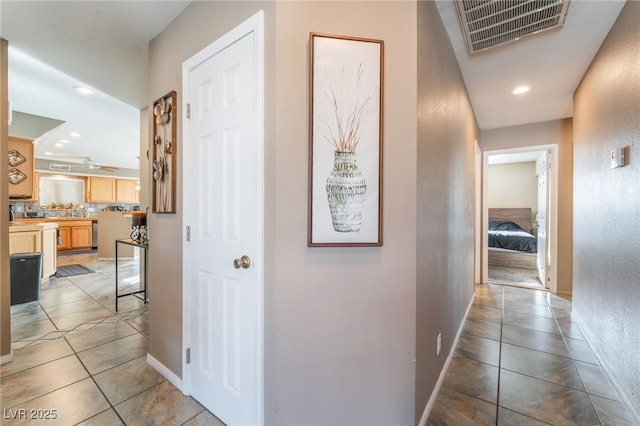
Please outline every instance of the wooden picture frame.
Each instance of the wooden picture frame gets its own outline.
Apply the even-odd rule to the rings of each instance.
[[[153,131],[151,148],[152,152],[152,213],[176,213],[176,181],[177,163],[176,159],[177,139],[177,94],[175,90],[154,101],[152,114],[153,126]]]
[[[309,112],[308,247],[350,247],[382,245],[382,148],[383,120],[384,42],[380,40],[346,36],[311,33],[309,43],[309,95],[310,103]]]

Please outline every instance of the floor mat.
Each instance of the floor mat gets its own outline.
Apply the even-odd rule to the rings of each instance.
[[[71,276],[87,274],[96,272],[91,269],[79,264],[75,264],[71,265],[59,266],[56,273],[54,276],[59,278]]]

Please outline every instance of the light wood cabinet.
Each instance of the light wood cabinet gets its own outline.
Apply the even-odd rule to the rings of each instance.
[[[128,179],[116,179],[116,202],[121,203],[129,203],[133,204],[138,203],[138,190],[136,189],[137,181]]]
[[[9,245],[9,250],[10,254],[21,253],[32,253],[40,251],[41,246],[42,230],[29,230],[31,231],[10,232]]]
[[[43,255],[42,266],[42,277],[45,278],[55,274],[57,267],[57,232],[56,228],[45,228],[42,233],[42,251]]]
[[[116,180],[112,178],[108,178],[89,176],[87,179],[87,201],[95,203],[112,203],[116,201]]]
[[[20,199],[32,199],[34,194],[34,146],[31,140],[12,137],[8,138],[8,192],[9,198]]]
[[[90,221],[88,226],[75,226],[71,228],[71,244],[72,248],[90,248],[92,244],[92,229]]]
[[[58,251],[69,250],[72,248],[71,245],[71,229],[72,228],[61,225],[59,227],[60,244],[57,247]]]
[[[87,248],[92,248],[92,220],[79,220],[77,221],[59,221],[59,227],[61,244],[57,246],[59,252],[60,251]]]
[[[34,171],[33,176],[34,180],[33,187],[33,195],[31,199],[26,201],[38,201],[40,192],[39,190],[40,182],[40,173]]]

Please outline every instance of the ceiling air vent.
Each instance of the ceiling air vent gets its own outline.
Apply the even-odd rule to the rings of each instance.
[[[68,172],[71,170],[71,166],[69,165],[62,164],[50,163],[49,166],[49,170],[61,172]]]
[[[562,26],[564,22],[569,0],[456,0],[456,6],[468,52],[474,53],[517,40],[521,38],[557,27]]]

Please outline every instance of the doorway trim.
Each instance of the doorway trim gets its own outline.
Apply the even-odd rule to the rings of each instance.
[[[504,149],[488,151],[483,152],[482,167],[482,283],[488,283],[488,169],[488,159],[490,155],[521,153],[521,152],[550,150],[551,176],[549,190],[550,190],[548,218],[550,222],[549,242],[550,246],[550,263],[551,267],[548,276],[548,290],[557,295],[558,244],[558,144],[547,144],[545,145],[535,145],[508,149]]]
[[[264,268],[263,264],[264,254],[264,148],[265,139],[264,128],[265,123],[264,116],[264,11],[261,10],[182,63],[182,137],[183,145],[182,162],[183,180],[182,191],[183,195],[182,206],[183,213],[182,278],[182,390],[185,395],[191,395],[191,383],[187,358],[187,350],[190,346],[190,331],[192,326],[189,314],[191,307],[191,288],[189,284],[190,260],[188,254],[187,228],[191,223],[193,200],[197,194],[193,194],[191,175],[184,171],[189,170],[188,160],[192,151],[189,142],[189,123],[185,95],[189,93],[189,71],[250,33],[254,33],[255,41],[254,57],[256,66],[256,127],[257,152],[257,176],[259,180],[257,187],[257,195],[258,217],[256,237],[258,240],[256,258],[260,260],[252,265],[256,270],[257,284],[257,316],[256,355],[257,403],[258,424],[264,424]]]

